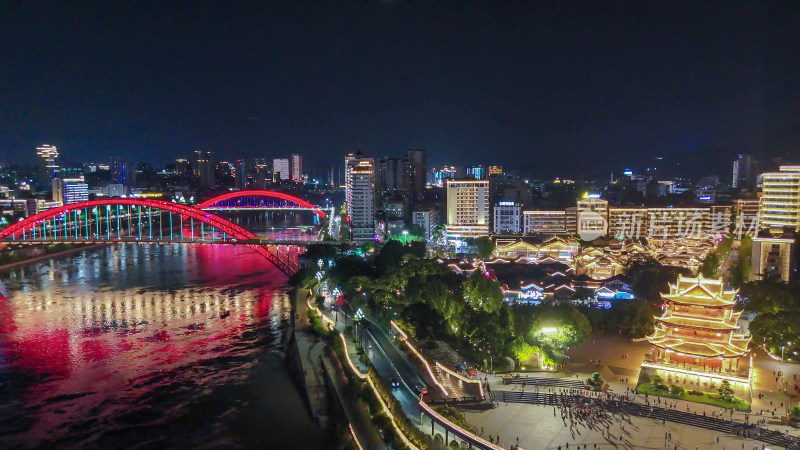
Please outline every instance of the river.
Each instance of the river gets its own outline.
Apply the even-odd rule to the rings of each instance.
[[[0,448],[64,447],[99,448],[331,448],[330,436],[314,425],[283,360],[284,336],[291,309],[284,287],[287,277],[250,249],[232,246],[130,245],[99,248],[0,273]]]

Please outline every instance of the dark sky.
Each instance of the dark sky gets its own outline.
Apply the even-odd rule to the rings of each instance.
[[[30,160],[37,144],[56,144],[65,160],[104,160],[113,153],[161,164],[199,148],[216,151],[221,159],[303,153],[307,164],[338,163],[346,152],[358,147],[373,155],[400,155],[411,145],[429,149],[431,163],[497,163],[515,167],[544,166],[562,161],[625,163],[643,155],[667,155],[708,145],[731,143],[761,137],[800,119],[800,2],[675,2],[393,1],[311,2],[293,0],[282,2],[77,1],[73,2],[8,1],[0,3],[0,158]]]

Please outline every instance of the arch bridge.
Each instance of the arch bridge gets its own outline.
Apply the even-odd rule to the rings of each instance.
[[[260,254],[286,274],[291,275],[299,270],[298,256],[310,242],[279,241],[273,242],[258,237],[250,231],[214,214],[195,207],[156,199],[112,198],[70,204],[50,209],[27,218],[0,230],[0,249],[12,245],[51,243],[114,243],[118,242],[246,245]]]
[[[296,196],[280,192],[267,190],[243,190],[239,191],[232,191],[209,199],[197,205],[197,208],[210,211],[262,210],[267,211],[312,211],[321,219],[327,217],[322,207],[313,204]]]

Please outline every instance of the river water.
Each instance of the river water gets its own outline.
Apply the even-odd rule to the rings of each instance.
[[[248,248],[231,246],[131,245],[92,249],[0,274],[0,448],[60,447],[105,448],[330,448],[329,436],[314,425],[282,357],[291,306],[284,288],[287,277]]]

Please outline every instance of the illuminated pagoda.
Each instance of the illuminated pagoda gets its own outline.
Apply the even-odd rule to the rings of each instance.
[[[670,293],[661,295],[666,304],[663,315],[655,318],[656,322],[654,333],[646,338],[654,346],[649,359],[643,366],[681,373],[703,375],[713,378],[726,378],[734,381],[749,382],[749,357],[748,345],[751,337],[739,332],[738,322],[741,312],[734,312],[736,290],[726,290],[721,279],[692,278],[679,276],[676,284],[670,286]]]

